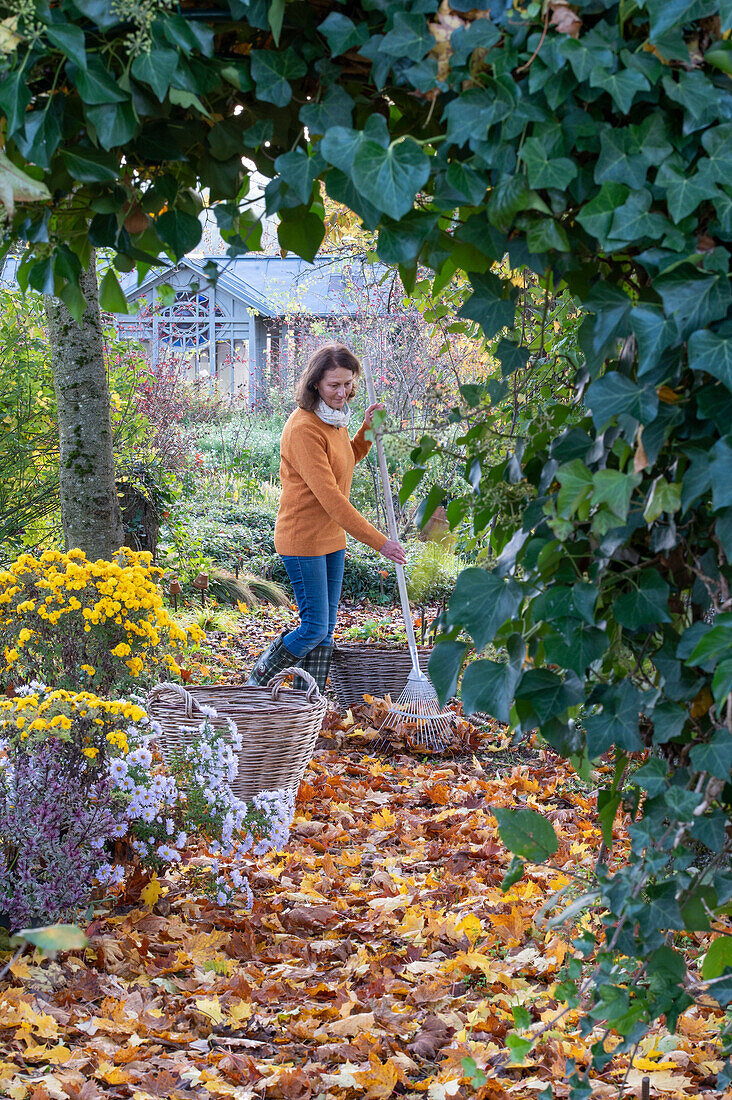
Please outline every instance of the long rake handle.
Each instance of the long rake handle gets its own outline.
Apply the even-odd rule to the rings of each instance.
[[[401,564],[395,563],[399,594],[413,671],[421,678],[423,674],[420,669],[418,653],[414,631],[404,569]],[[390,539],[398,542],[398,534],[387,466],[384,451],[381,430],[374,429],[375,441],[382,489]],[[364,357],[363,363],[366,385],[370,403],[377,402],[369,361]]]

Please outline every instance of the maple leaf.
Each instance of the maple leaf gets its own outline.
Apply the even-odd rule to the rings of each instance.
[[[161,894],[163,886],[157,876],[154,872],[151,879],[148,883],[140,892],[140,900],[151,908],[158,900]]]
[[[375,1054],[371,1054],[369,1061],[369,1070],[353,1073],[359,1086],[365,1090],[363,1100],[383,1100],[391,1096],[399,1080],[399,1072],[391,1060],[383,1064]]]

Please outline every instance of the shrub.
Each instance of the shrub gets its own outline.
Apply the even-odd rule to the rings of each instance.
[[[114,561],[89,562],[79,549],[68,552],[47,551],[38,558],[23,554],[8,569],[0,572],[0,655],[0,673],[15,680],[39,679],[74,689],[82,674],[98,692],[129,688],[142,678],[157,678],[179,669],[174,655],[187,640],[200,641],[204,634],[195,626],[183,631],[168,615],[156,579],[161,571],[150,566],[150,555],[121,548]]]
[[[427,603],[444,602],[453,592],[457,578],[463,564],[455,553],[450,541],[416,543],[409,547],[406,567],[405,567],[410,599],[417,604],[423,605]]]

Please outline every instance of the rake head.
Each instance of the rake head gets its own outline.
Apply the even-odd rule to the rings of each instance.
[[[426,675],[415,668],[410,673],[405,687],[396,702],[390,708],[381,724],[373,746],[378,752],[390,746],[394,735],[405,740],[408,745],[416,750],[425,749],[438,752],[447,749],[452,739],[451,712],[441,710],[435,689]]]

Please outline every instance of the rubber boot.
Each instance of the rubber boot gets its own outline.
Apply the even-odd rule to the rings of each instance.
[[[296,661],[297,666],[311,674],[316,681],[319,691],[324,695],[330,669],[333,650],[333,644],[317,646],[303,657]],[[293,688],[301,690],[307,690],[307,685],[303,679],[296,676],[293,682]]]
[[[273,640],[256,662],[248,679],[245,686],[260,686],[266,684],[275,674],[288,667],[298,665],[299,661],[283,644],[283,639],[289,631],[283,631],[281,635]]]

